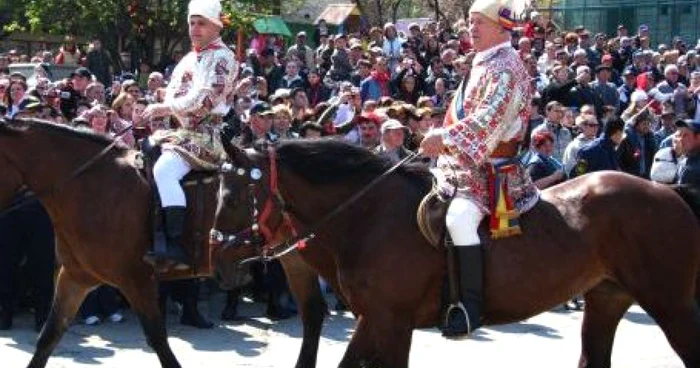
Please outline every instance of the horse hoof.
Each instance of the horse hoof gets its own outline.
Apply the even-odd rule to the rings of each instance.
[[[296,314],[286,309],[283,308],[277,311],[269,311],[265,314],[269,319],[275,321],[288,319],[294,316]]]

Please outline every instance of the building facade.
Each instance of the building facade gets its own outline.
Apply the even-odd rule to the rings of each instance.
[[[571,29],[579,25],[583,25],[593,32],[603,32],[609,35],[615,35],[618,24],[623,24],[629,29],[630,35],[636,34],[638,27],[643,24],[649,26],[653,46],[662,43],[670,43],[675,36],[679,36],[690,46],[694,46],[700,37],[700,0],[662,0],[658,1],[642,0],[539,0],[537,7],[544,13],[552,14],[554,21],[565,29]]]

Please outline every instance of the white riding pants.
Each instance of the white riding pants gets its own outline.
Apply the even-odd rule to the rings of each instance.
[[[170,150],[163,150],[162,154],[156,162],[153,171],[154,177],[160,198],[162,207],[186,207],[186,196],[180,184],[180,180],[192,170],[187,161],[174,151]]]
[[[446,224],[454,246],[479,246],[481,242],[478,235],[478,227],[485,215],[484,211],[471,200],[469,199],[457,196],[452,201],[448,208],[446,219]]]

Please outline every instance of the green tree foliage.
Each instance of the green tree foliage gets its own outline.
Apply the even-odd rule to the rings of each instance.
[[[0,0],[0,23],[3,31],[8,32],[19,30],[61,35],[72,35],[91,38],[96,37],[100,39],[105,47],[113,56],[117,56],[123,51],[131,51],[133,60],[146,60],[150,62],[157,62],[155,53],[160,50],[163,55],[169,55],[177,47],[187,41],[187,7],[190,0]],[[231,20],[231,25],[224,31],[224,36],[229,42],[233,40],[237,30],[249,30],[257,14],[279,13],[281,0],[222,0],[224,12]],[[119,62],[119,57],[114,57],[115,61]]]

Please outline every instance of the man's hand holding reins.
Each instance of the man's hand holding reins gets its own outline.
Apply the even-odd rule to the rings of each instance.
[[[142,114],[142,118],[150,121],[150,120],[164,117],[169,115],[172,113],[172,109],[168,106],[162,103],[152,104],[148,105]]]
[[[433,129],[429,130],[422,141],[421,141],[419,153],[425,156],[433,158],[438,156],[444,152],[443,129]]]

